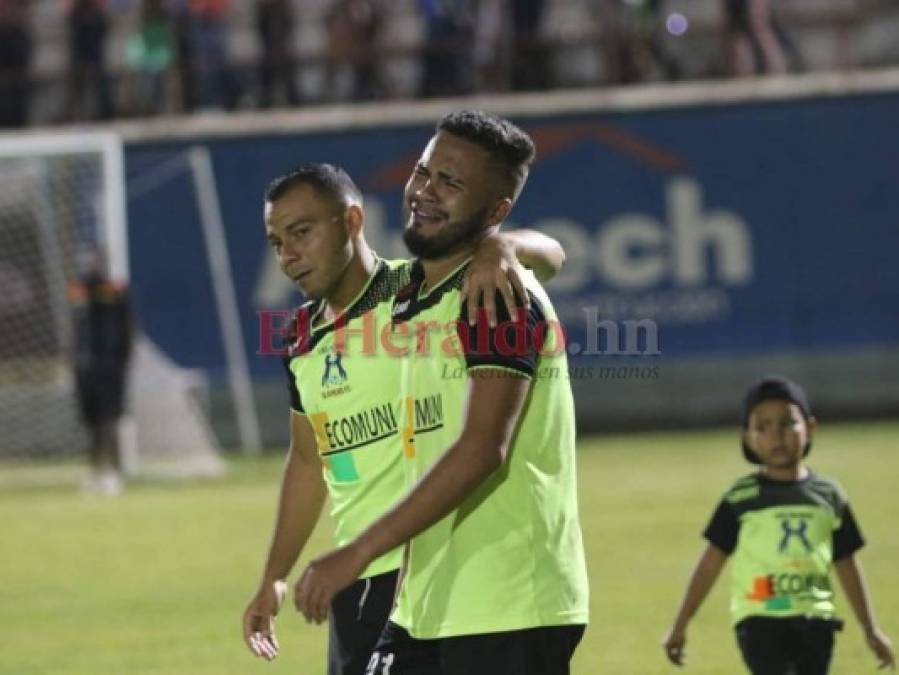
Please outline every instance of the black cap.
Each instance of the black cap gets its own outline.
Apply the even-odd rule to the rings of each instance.
[[[786,378],[779,376],[767,376],[752,386],[745,395],[743,406],[743,429],[748,428],[750,412],[760,403],[770,400],[781,400],[795,404],[800,410],[807,422],[811,415],[811,411],[806,394],[800,385]],[[756,464],[763,463],[757,455],[747,445],[742,439],[742,450],[747,461]],[[803,457],[807,456],[811,447],[811,440],[808,440],[804,449]]]

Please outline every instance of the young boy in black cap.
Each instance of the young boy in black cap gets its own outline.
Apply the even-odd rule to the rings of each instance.
[[[834,596],[829,573],[832,565],[881,667],[896,668],[891,642],[876,624],[860,564],[853,555],[865,544],[842,490],[836,483],[809,470],[802,461],[809,451],[816,424],[802,387],[784,378],[769,377],[752,386],[745,397],[742,448],[747,461],[761,466],[759,471],[738,479],[724,495],[703,534],[709,543],[694,570],[676,618],[663,643],[668,659],[682,666],[687,625],[714,583],[728,556],[733,558],[730,603],[738,644],[752,675],[824,675],[828,672],[835,632],[843,623],[835,618]]]

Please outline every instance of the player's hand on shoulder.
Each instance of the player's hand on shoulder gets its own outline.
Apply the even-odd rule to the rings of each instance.
[[[287,584],[282,580],[278,580],[272,583],[263,585],[252,599],[243,614],[243,633],[244,641],[248,648],[254,655],[270,661],[278,656],[279,646],[274,629],[274,619],[281,607],[287,594]]]
[[[674,664],[680,666],[684,665],[686,634],[686,630],[678,626],[673,626],[666,635],[663,640],[662,645],[668,659]]]
[[[875,654],[878,660],[880,669],[888,668],[895,671],[895,657],[891,641],[879,628],[875,627],[874,629],[866,634],[866,640],[869,646]]]
[[[463,296],[467,303],[469,324],[474,325],[477,319],[477,310],[482,307],[490,326],[495,326],[497,321],[496,306],[496,294],[500,292],[510,316],[516,316],[516,308],[520,306],[527,310],[529,303],[523,276],[524,269],[518,261],[513,246],[501,238],[491,237],[483,241],[476,251],[467,269],[462,289]]]

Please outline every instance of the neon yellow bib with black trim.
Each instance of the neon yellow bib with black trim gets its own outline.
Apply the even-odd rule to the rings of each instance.
[[[564,345],[548,344],[536,363],[530,365],[514,357],[464,354],[456,327],[462,313],[462,266],[429,294],[419,290],[403,291],[396,301],[394,320],[409,327],[408,334],[427,337],[413,340],[405,399],[415,430],[413,448],[406,454],[414,478],[420,477],[456,440],[462,430],[470,368],[488,368],[498,373],[513,371],[533,381],[504,465],[491,476],[457,509],[412,540],[396,609],[391,619],[417,638],[426,639],[526,629],[535,627],[586,624],[588,620],[588,584],[578,509],[575,464],[575,426],[574,409]],[[548,297],[532,275],[527,275],[531,302],[549,322],[557,320]]]
[[[291,377],[293,408],[308,417],[314,432],[330,500],[330,513],[334,521],[336,543],[341,546],[350,542],[397,502],[404,493],[408,480],[404,473],[407,468],[402,461],[404,412],[402,390],[404,361],[381,348],[381,330],[389,331],[392,300],[398,288],[408,281],[408,263],[401,261],[379,261],[378,267],[359,297],[348,307],[342,321],[318,325],[315,320],[321,304],[312,303],[301,310],[307,312],[305,321],[312,326],[307,343],[286,361]],[[398,548],[373,561],[362,574],[363,578],[398,569],[402,561],[402,549]]]
[[[835,615],[834,595],[830,575],[833,558],[833,534],[840,526],[845,500],[836,483],[812,474],[807,480],[781,484],[754,476],[748,476],[735,483],[724,498],[731,504],[739,523],[739,534],[731,562],[731,613],[734,624],[749,616],[781,617],[792,616],[831,618]]]

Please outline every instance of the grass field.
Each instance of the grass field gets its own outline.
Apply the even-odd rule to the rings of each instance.
[[[191,484],[139,484],[115,500],[84,496],[74,487],[17,486],[17,469],[0,468],[0,542],[0,673],[7,675],[132,675],[155,674],[216,675],[264,673],[323,674],[325,629],[307,626],[289,606],[278,620],[282,654],[274,664],[252,659],[240,639],[240,615],[256,583],[270,531],[281,459],[272,458],[234,461],[227,479]],[[581,511],[592,584],[592,621],[572,668],[575,675],[648,675],[681,671],[667,666],[659,644],[702,543],[698,534],[727,483],[749,469],[741,460],[733,431],[635,434],[581,439],[579,461]],[[899,424],[823,425],[810,460],[812,467],[839,480],[848,491],[869,544],[861,555],[883,627],[899,640],[899,541],[896,478],[899,473]],[[729,625],[722,578],[689,631],[687,673],[713,675],[743,673]],[[842,614],[849,620],[838,640],[833,675],[857,675],[877,670],[841,597]],[[306,555],[328,547],[327,524],[321,525]]]

